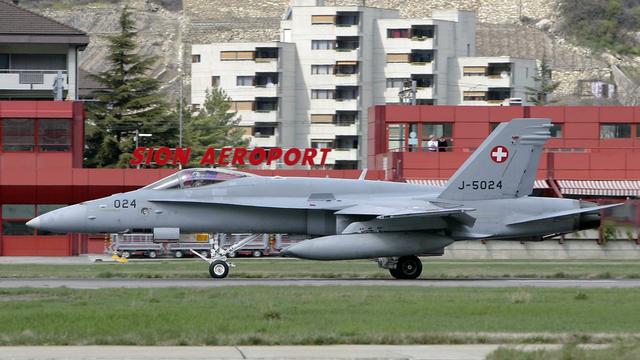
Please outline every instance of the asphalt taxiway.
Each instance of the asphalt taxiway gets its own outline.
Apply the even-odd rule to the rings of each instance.
[[[331,359],[345,360],[352,359],[452,360],[481,360],[501,345],[496,344],[473,344],[471,345],[337,345],[315,346],[201,346],[197,347],[187,346],[38,346],[18,346],[0,347],[0,359],[24,360],[29,359],[62,359],[69,360],[92,359],[110,360],[121,359],[151,360],[166,359],[223,359],[234,360],[257,359]],[[520,345],[512,347],[529,351],[543,349],[557,349],[561,345],[553,344],[542,344],[538,345]],[[596,345],[587,345],[583,347],[594,348],[603,347]]]
[[[6,279],[0,279],[0,288],[18,288],[22,287],[39,288],[57,288],[62,287],[78,289],[125,288],[160,288],[179,287],[212,288],[235,286],[399,286],[422,287],[468,287],[491,288],[520,287],[573,288],[640,288],[640,279],[618,280],[613,279],[599,280],[539,279],[478,279],[450,280],[428,279],[407,280],[367,279],[236,279],[232,278],[224,279],[102,279]]]

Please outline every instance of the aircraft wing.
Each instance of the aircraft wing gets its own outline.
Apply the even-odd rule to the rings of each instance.
[[[550,213],[529,217],[518,219],[514,221],[507,223],[507,225],[516,225],[557,218],[576,215],[583,213],[586,213],[596,211],[621,205],[624,203],[619,203],[617,204],[613,204],[593,207],[589,207],[573,210],[568,210]]]
[[[466,213],[476,209],[470,208],[441,208],[427,205],[423,206],[400,207],[382,206],[360,204],[337,211],[335,215],[372,215],[377,216],[373,219],[365,221],[356,221],[349,224],[341,233],[345,234],[375,232],[408,231],[412,231],[436,229],[442,229],[449,227],[448,220],[452,220],[467,225],[473,225],[475,218]]]

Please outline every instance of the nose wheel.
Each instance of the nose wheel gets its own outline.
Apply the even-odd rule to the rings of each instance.
[[[226,261],[220,260],[214,260],[209,266],[209,272],[211,277],[214,278],[224,278],[228,275],[229,271],[229,266]]]
[[[207,253],[202,254],[190,248],[191,252],[209,264],[209,273],[212,278],[217,279],[221,279],[228,276],[230,268],[236,266],[228,261],[228,257],[230,257],[247,244],[263,235],[261,234],[254,234],[245,238],[231,246],[227,248],[220,247],[220,238],[217,233],[216,235],[210,237],[209,242],[211,246],[211,258],[207,258]]]

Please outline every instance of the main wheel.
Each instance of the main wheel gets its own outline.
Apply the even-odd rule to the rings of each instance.
[[[157,258],[157,254],[156,251],[152,251],[154,250],[150,251],[149,250],[148,257],[151,258],[153,258],[151,259]]]
[[[217,260],[213,262],[212,262],[209,267],[210,276],[213,278],[224,278],[228,275],[229,269],[229,267],[227,263],[221,260]]]
[[[176,258],[182,258],[184,255],[182,251],[178,250],[174,252],[175,259]]]
[[[131,255],[129,251],[122,251],[121,253],[121,257],[125,258],[129,258]]]
[[[397,262],[396,269],[389,269],[392,276],[398,279],[415,279],[419,277],[422,271],[422,265],[420,259],[416,256],[404,256],[399,258]]]
[[[263,255],[262,251],[258,250],[254,250],[252,253],[252,256],[255,257],[261,257]]]

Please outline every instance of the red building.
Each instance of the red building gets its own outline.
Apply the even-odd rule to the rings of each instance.
[[[538,187],[545,188],[549,195],[602,196],[638,196],[640,172],[639,144],[640,108],[620,107],[459,107],[437,106],[377,106],[371,111],[369,149],[370,170],[366,178],[395,180],[444,182],[484,139],[495,124],[517,117],[550,117],[556,125],[554,129],[555,138],[550,141],[538,174]],[[83,106],[81,102],[25,101],[0,101],[0,255],[74,255],[91,252],[103,252],[104,238],[85,235],[54,234],[38,232],[25,226],[25,222],[40,214],[62,206],[135,189],[172,173],[174,169],[82,169],[84,141],[83,125],[85,120]],[[285,170],[271,171],[249,170],[264,175],[307,176],[358,178],[359,170]],[[445,152],[425,152],[424,140],[433,134],[453,139]]]
[[[473,151],[499,123],[516,118],[550,118],[553,124],[552,133],[553,138],[548,141],[537,175],[537,187],[547,188],[550,195],[560,196],[564,195],[584,197],[596,196],[639,197],[640,190],[640,107],[588,106],[498,107],[385,105],[373,107],[369,114],[369,136],[368,143],[370,167],[386,171],[387,178],[395,180],[439,182],[450,177]],[[426,143],[432,135],[441,136],[451,139],[445,151],[429,152]]]

